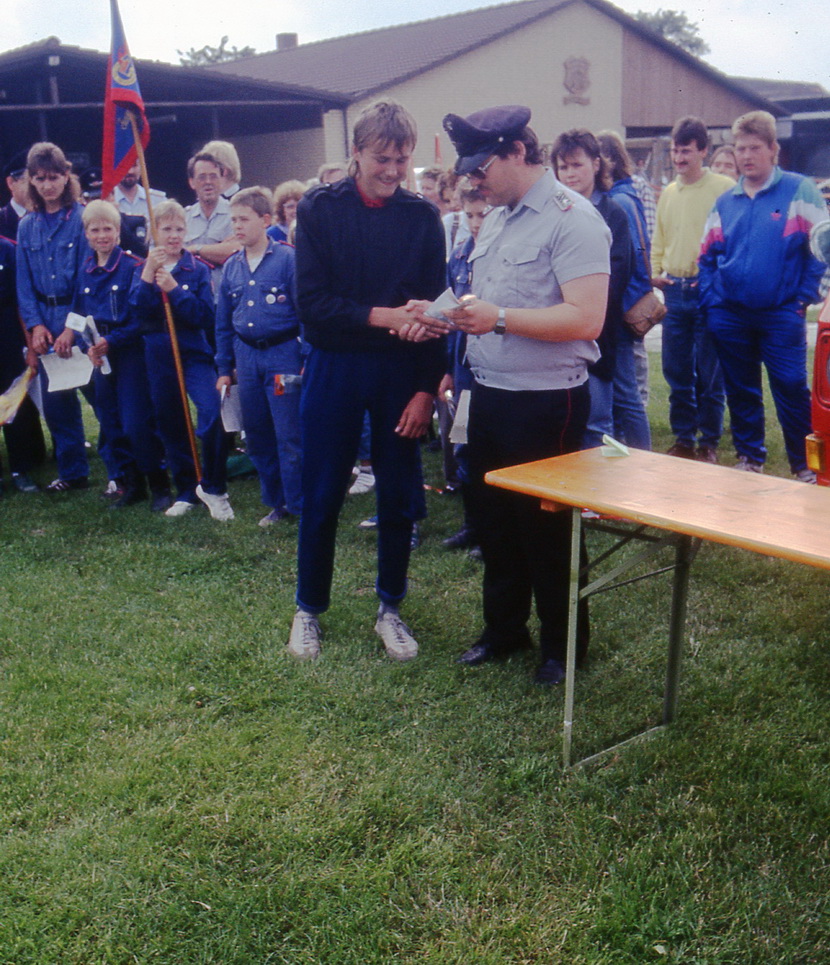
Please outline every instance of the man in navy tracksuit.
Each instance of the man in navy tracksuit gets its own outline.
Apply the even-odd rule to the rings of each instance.
[[[818,300],[819,285],[825,266],[809,252],[809,234],[813,225],[828,218],[822,197],[812,180],[778,168],[774,117],[764,111],[755,111],[739,117],[732,126],[741,181],[717,200],[706,224],[699,260],[701,301],[724,375],[739,470],[762,472],[766,456],[761,364],[766,367],[792,473],[803,482],[815,482],[815,475],[807,468],[804,439],[811,430],[810,393],[806,375],[806,306]]]
[[[351,177],[313,189],[299,202],[297,234],[297,301],[305,337],[312,347],[305,369],[301,417],[303,445],[303,513],[299,532],[297,606],[287,651],[297,659],[314,659],[319,655],[321,633],[317,616],[329,606],[337,523],[357,453],[364,413],[368,411],[371,425],[371,459],[376,481],[378,525],[378,576],[376,586],[380,607],[375,628],[390,658],[407,661],[417,655],[417,643],[397,612],[406,593],[412,523],[426,515],[418,442],[430,423],[434,396],[445,369],[445,350],[441,338],[415,344],[397,337],[415,318],[405,307],[410,299],[434,299],[446,286],[443,229],[433,204],[401,188],[416,141],[415,121],[398,103],[381,101],[368,107],[355,122]]]
[[[259,521],[264,528],[288,515],[301,515],[300,375],[302,368],[299,324],[294,303],[294,249],[289,245],[271,240],[266,233],[272,218],[271,192],[258,186],[237,192],[231,200],[231,220],[236,241],[244,247],[226,261],[219,292],[216,323],[218,390],[239,391],[248,453],[259,474],[262,502],[272,510]],[[230,389],[234,368],[237,376],[237,389]]]

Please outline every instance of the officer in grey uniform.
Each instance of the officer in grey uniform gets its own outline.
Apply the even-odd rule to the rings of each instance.
[[[449,113],[443,123],[458,153],[456,172],[467,177],[496,209],[485,220],[471,258],[473,302],[453,312],[453,322],[468,335],[467,355],[475,380],[471,398],[468,437],[475,520],[485,563],[483,594],[485,629],[478,641],[458,659],[462,664],[478,665],[530,646],[528,620],[533,597],[541,624],[541,663],[535,681],[555,685],[565,679],[571,514],[542,512],[537,500],[485,485],[484,474],[490,470],[579,450],[589,410],[588,365],[600,356],[594,340],[602,328],[608,291],[610,232],[592,205],[560,184],[544,165],[538,138],[528,126],[530,109],[508,106],[485,109],[464,118]],[[587,647],[587,607],[581,607],[578,637],[581,657]],[[436,331],[442,327],[421,316],[421,321]]]

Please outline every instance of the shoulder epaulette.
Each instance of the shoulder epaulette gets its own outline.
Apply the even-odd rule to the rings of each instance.
[[[563,211],[567,211],[571,209],[574,203],[572,199],[568,196],[566,192],[562,190],[558,190],[553,196],[553,199],[557,206]]]
[[[295,245],[285,240],[279,240],[275,242],[277,245],[281,245],[289,248],[293,250],[295,247]]]

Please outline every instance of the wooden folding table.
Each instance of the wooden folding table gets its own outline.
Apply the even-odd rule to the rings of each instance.
[[[576,644],[576,613],[579,600],[606,588],[627,570],[644,561],[667,543],[675,545],[675,563],[654,572],[674,571],[672,605],[662,723],[572,765],[585,764],[666,727],[675,715],[691,561],[702,539],[830,570],[830,489],[770,476],[654,453],[632,450],[628,456],[608,457],[598,448],[489,472],[485,478],[488,483],[540,499],[543,510],[572,512],[571,573],[563,742],[563,766],[571,768]],[[647,541],[647,548],[624,561],[602,577],[580,588],[580,537],[583,509],[641,525],[633,531],[617,533],[623,544],[639,538]],[[649,527],[665,532],[664,536],[648,534]],[[607,560],[617,546],[600,557]]]

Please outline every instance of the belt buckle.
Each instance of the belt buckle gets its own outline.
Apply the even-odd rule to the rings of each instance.
[[[58,297],[53,295],[47,295],[45,296],[48,307],[58,307]]]

